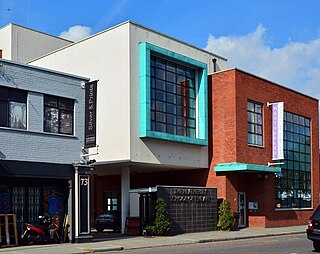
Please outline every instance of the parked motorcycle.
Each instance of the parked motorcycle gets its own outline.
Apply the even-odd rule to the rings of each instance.
[[[23,243],[29,245],[37,243],[51,242],[54,243],[60,243],[59,225],[56,219],[49,216],[39,216],[40,221],[39,225],[25,224],[23,233],[21,234],[21,238]]]

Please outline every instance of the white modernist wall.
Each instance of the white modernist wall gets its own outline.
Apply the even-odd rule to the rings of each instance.
[[[213,58],[217,59],[218,70],[227,69],[226,60],[164,35],[130,22],[126,22],[89,38],[32,62],[32,64],[84,76],[89,76],[91,80],[98,79],[97,126],[97,142],[99,146],[99,155],[92,157],[99,162],[111,162],[129,160],[140,163],[148,163],[162,165],[169,167],[194,168],[208,168],[208,147],[153,139],[143,140],[139,138],[139,81],[139,42],[146,42],[202,62],[208,64],[208,73],[213,72]]]
[[[2,50],[2,58],[10,60],[12,60],[11,55],[12,49],[11,44],[12,46],[12,38],[11,34],[12,28],[11,30],[11,25],[8,25],[0,29],[0,50]]]
[[[227,64],[226,60],[190,45],[138,25],[132,24],[130,27],[130,99],[131,130],[130,134],[131,142],[131,158],[133,161],[157,164],[163,164],[169,166],[174,166],[204,168],[208,168],[208,147],[174,142],[170,141],[164,141],[153,139],[139,139],[139,87],[140,83],[139,74],[139,42],[146,42],[165,49],[207,64],[208,68],[207,72],[212,73],[214,69],[212,60],[216,57],[217,69],[227,69]]]
[[[99,79],[97,90],[98,95],[97,102],[97,144],[99,144],[99,154],[93,158],[100,162],[126,160],[130,160],[130,133],[130,116],[129,59],[129,24],[124,24],[91,37],[64,49],[32,62],[32,64],[45,67],[49,67],[58,70],[75,74],[82,74],[87,75],[93,80]]]
[[[5,59],[12,60],[25,63],[60,48],[73,43],[73,42],[57,37],[36,31],[25,27],[10,23],[6,26],[0,29],[0,48],[3,52],[3,58]]]

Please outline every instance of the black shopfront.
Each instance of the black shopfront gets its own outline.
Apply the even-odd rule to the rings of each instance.
[[[0,160],[0,214],[16,214],[17,218],[17,225],[18,231],[22,231],[24,223],[37,223],[39,215],[49,215],[56,216],[62,224],[68,211],[68,201],[70,193],[71,183],[74,173],[74,169],[73,165],[30,162],[13,161],[5,160]]]

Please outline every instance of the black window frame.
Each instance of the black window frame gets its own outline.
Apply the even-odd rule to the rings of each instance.
[[[196,110],[196,85],[197,69],[155,53],[151,52],[150,59],[150,89],[151,107],[150,112],[151,130],[158,132],[167,133],[172,135],[183,136],[192,138],[196,138],[196,127],[197,123]]]
[[[13,88],[2,86],[0,86],[0,127],[4,127],[16,129],[26,130],[27,128],[27,105],[28,91],[20,89]],[[25,120],[24,127],[12,127],[10,123],[10,102],[15,103],[20,103],[25,104]]]
[[[247,115],[248,131],[247,129],[248,135],[248,145],[258,146],[262,147],[264,143],[263,134],[263,107],[263,103],[251,100],[247,100]],[[249,104],[253,104],[253,111],[249,106]],[[253,116],[253,121],[252,121],[250,116]],[[251,137],[253,137],[253,142],[251,142]],[[258,120],[260,116],[260,122],[259,124]],[[260,113],[259,110],[259,106],[260,108]],[[261,140],[261,142],[258,141]]]
[[[312,178],[311,170],[312,166],[311,155],[311,133],[310,131],[311,119],[291,112],[285,111],[284,116],[284,164],[282,167],[282,177],[275,179],[275,208],[279,209],[306,208],[312,208],[312,187],[311,176]]]
[[[44,112],[43,127],[43,131],[48,133],[52,133],[68,135],[74,135],[74,123],[75,119],[74,108],[74,104],[75,100],[67,98],[50,95],[44,95]],[[53,109],[57,110],[58,114],[58,118],[57,116],[58,122],[58,127],[57,131],[52,131],[52,127],[51,129],[47,129],[47,121],[49,121],[47,118],[47,109]],[[65,132],[61,130],[63,130],[62,121],[62,114],[68,114],[72,116],[71,127],[71,132]],[[56,103],[50,103],[49,100],[52,102],[56,101],[54,102]],[[69,107],[65,104],[68,104],[69,102]]]

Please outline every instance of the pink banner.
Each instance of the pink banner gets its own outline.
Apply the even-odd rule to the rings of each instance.
[[[283,102],[280,102],[276,103],[272,103],[272,154],[272,160],[280,160],[284,159],[283,144],[283,120],[284,104]]]

